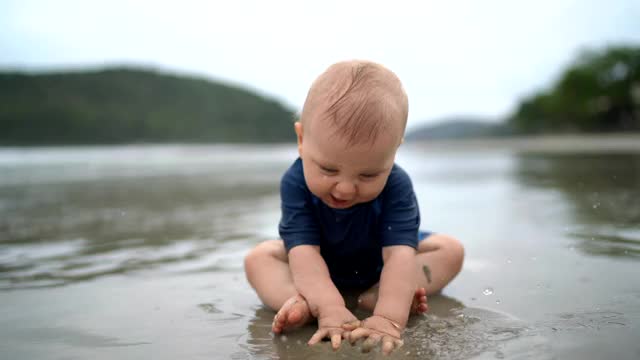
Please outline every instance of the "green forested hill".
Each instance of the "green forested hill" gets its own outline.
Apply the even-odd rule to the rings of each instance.
[[[0,144],[9,145],[66,144],[92,144],[146,142],[268,142],[291,141],[295,138],[292,128],[292,111],[277,102],[238,88],[196,78],[184,77],[137,69],[118,68],[95,71],[41,74],[32,74],[0,72]]]
[[[640,45],[630,46],[613,46],[602,49],[583,51],[549,89],[542,90],[523,99],[508,120],[511,127],[521,133],[603,132],[612,131],[640,131]]]

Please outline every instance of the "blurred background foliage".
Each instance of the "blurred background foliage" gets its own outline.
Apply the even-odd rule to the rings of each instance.
[[[550,89],[536,93],[522,100],[517,109],[507,121],[517,133],[540,133],[634,131],[640,130],[640,47],[626,46],[617,46],[598,50],[586,50],[579,54],[574,63],[562,73],[558,81]]]

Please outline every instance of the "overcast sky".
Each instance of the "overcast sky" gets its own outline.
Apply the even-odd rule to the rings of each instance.
[[[52,69],[115,64],[138,64],[227,81],[249,87],[277,98],[297,110],[302,106],[310,82],[330,64],[343,59],[364,58],[380,62],[395,71],[403,82],[410,98],[410,125],[436,121],[455,115],[468,115],[497,118],[510,112],[522,96],[549,85],[582,48],[603,46],[622,42],[640,44],[640,0],[436,1],[312,1],[238,0],[216,1],[54,0],[0,0],[0,68]]]

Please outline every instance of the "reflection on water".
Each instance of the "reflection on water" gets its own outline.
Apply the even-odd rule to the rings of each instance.
[[[265,200],[270,206],[277,198],[277,182],[291,155],[291,148],[270,148],[271,154],[250,147],[236,148],[203,147],[168,148],[164,147],[125,148],[109,149],[88,149],[86,155],[70,149],[55,149],[51,151],[23,150],[8,150],[0,154],[0,288],[53,286],[162,265],[192,261],[216,252],[225,242],[237,239],[251,241],[256,239],[255,231],[244,231],[239,221],[251,222],[264,210]]]
[[[576,239],[576,248],[588,254],[632,258],[640,258],[640,154],[608,153],[610,154],[527,154],[518,156],[517,177],[526,185],[560,191],[571,207],[575,222],[566,233]]]

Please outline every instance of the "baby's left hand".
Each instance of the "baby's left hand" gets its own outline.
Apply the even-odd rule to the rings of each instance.
[[[374,348],[380,341],[383,353],[388,355],[394,350],[402,346],[403,342],[401,338],[401,329],[399,325],[384,317],[374,315],[364,320],[360,321],[357,320],[347,324],[343,325],[343,329],[349,331],[346,337],[352,345],[359,339],[365,339],[362,345],[362,351],[367,352]]]

